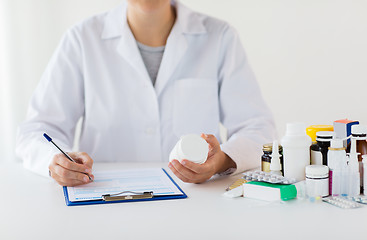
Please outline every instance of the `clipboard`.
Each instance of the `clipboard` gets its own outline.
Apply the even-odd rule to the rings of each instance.
[[[128,190],[120,193],[124,193],[123,195],[115,194],[103,194],[100,199],[91,200],[71,201],[69,196],[68,187],[64,186],[63,185],[63,189],[66,205],[69,206],[87,205],[98,204],[121,203],[144,201],[166,200],[175,199],[183,199],[188,197],[183,191],[166,171],[164,168],[160,168],[169,181],[176,187],[179,193],[175,194],[166,194],[168,195],[163,194],[155,195],[153,191],[146,191],[138,193]],[[134,194],[128,194],[132,192]]]

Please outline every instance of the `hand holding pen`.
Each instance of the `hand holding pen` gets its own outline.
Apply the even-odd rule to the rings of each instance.
[[[49,166],[50,176],[56,180],[60,185],[65,186],[75,186],[85,184],[93,181],[94,177],[92,174],[92,169],[93,161],[90,156],[86,153],[82,152],[77,152],[67,153],[57,146],[47,134],[44,134],[44,137],[55,146],[55,147],[59,149],[61,153],[54,156]]]

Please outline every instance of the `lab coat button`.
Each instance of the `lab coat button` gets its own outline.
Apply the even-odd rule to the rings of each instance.
[[[155,133],[155,129],[153,128],[146,128],[145,131],[146,134],[149,135],[154,135]]]

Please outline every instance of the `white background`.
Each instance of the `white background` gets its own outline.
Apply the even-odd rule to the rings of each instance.
[[[264,97],[273,111],[280,137],[284,134],[286,122],[301,121],[307,124],[332,124],[333,120],[349,117],[367,125],[366,101],[367,79],[367,1],[360,0],[201,0],[183,0],[181,1],[193,9],[227,21],[238,30],[252,66],[263,92]],[[105,11],[117,5],[121,0],[0,0],[0,153],[0,162],[14,159],[14,147],[16,128],[19,123],[24,120],[28,101],[57,44],[65,30],[77,22],[94,14]]]

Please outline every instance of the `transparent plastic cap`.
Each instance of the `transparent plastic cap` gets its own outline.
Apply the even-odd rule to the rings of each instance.
[[[334,148],[344,148],[343,141],[344,140],[338,139],[332,139],[331,142],[331,146],[329,147]]]
[[[352,125],[351,129],[351,133],[354,134],[367,134],[367,126],[363,125]]]
[[[306,127],[304,123],[287,123],[286,128],[286,135],[289,136],[295,136],[306,135]]]

